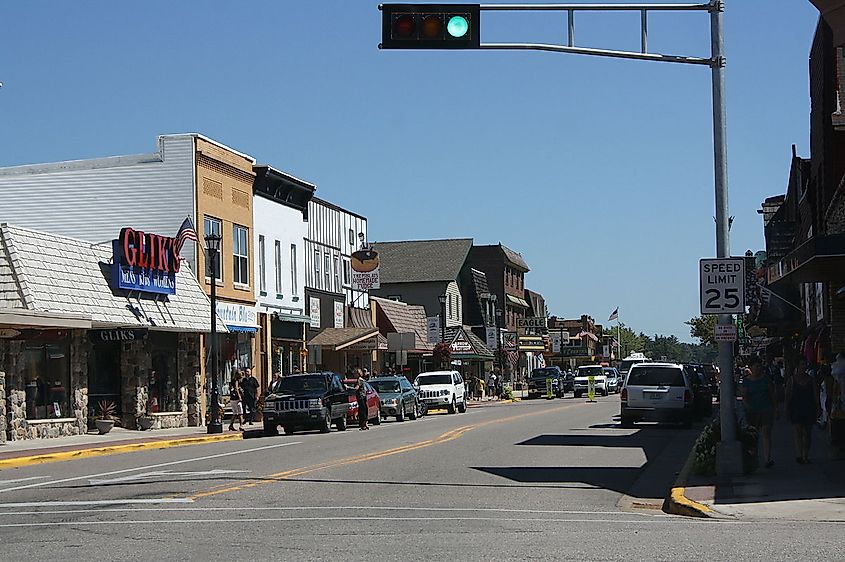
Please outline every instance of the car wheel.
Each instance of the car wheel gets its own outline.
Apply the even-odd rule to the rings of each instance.
[[[418,407],[416,402],[415,400],[412,404],[412,409],[410,415],[409,413],[409,418],[412,420],[416,420],[418,416],[417,411],[418,413]]]
[[[275,423],[271,425],[265,421],[263,431],[264,435],[270,437],[279,435],[278,427]]]
[[[282,428],[284,429],[283,430],[286,435],[290,435],[294,434],[295,430],[296,429],[292,426],[286,426]]]
[[[621,420],[621,427],[624,428],[633,428],[634,426],[634,420],[628,417],[622,417]]]
[[[428,407],[426,403],[424,402],[418,402],[417,405],[419,410],[418,411],[418,415],[421,416],[425,416],[428,412]]]
[[[404,422],[405,418],[404,406],[399,405],[401,406],[397,409],[396,421],[399,422]]]
[[[338,431],[345,431],[347,428],[347,420],[345,416],[340,418],[335,422],[336,427]]]
[[[577,400],[577,398],[581,398],[582,394],[580,391],[576,391],[574,392],[574,396]]]
[[[323,418],[320,423],[319,430],[322,433],[329,433],[330,429],[331,419],[329,411],[323,411]]]
[[[603,396],[607,397],[609,394],[608,390],[605,388],[602,393]]]
[[[454,414],[456,413],[456,409],[455,398],[453,397],[452,401],[447,408],[447,412],[450,414]]]
[[[380,425],[381,423],[381,416],[380,414],[371,420],[374,426],[375,425]]]
[[[465,413],[467,409],[467,406],[465,401],[461,403],[457,404],[458,412],[463,413]]]

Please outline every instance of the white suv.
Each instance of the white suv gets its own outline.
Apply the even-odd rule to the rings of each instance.
[[[608,397],[607,377],[601,365],[591,365],[589,366],[580,366],[577,371],[574,381],[574,392],[575,398],[579,398],[588,392],[589,382],[589,377],[594,377],[594,386],[596,394],[600,394]]]
[[[632,427],[635,421],[658,421],[679,422],[689,428],[693,417],[692,386],[682,365],[670,363],[641,363],[631,366],[621,393],[621,423],[623,427]]]
[[[419,399],[427,405],[428,409],[446,409],[451,414],[457,411],[462,413],[466,411],[465,384],[460,374],[456,371],[435,371],[420,373],[414,383],[418,393]]]

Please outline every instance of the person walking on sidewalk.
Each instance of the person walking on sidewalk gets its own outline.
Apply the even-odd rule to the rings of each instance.
[[[759,356],[751,360],[750,372],[746,372],[743,378],[742,392],[743,404],[748,424],[756,429],[762,443],[762,451],[766,467],[769,468],[774,465],[771,448],[772,425],[776,412],[776,399],[774,385],[769,377],[765,376]]]
[[[237,416],[240,431],[244,431],[243,424],[243,398],[240,383],[242,376],[240,371],[236,370],[230,383],[229,391],[230,395],[230,404],[232,411],[232,416],[229,428],[230,431],[235,431],[234,425],[235,417]]]
[[[255,414],[258,390],[260,385],[257,379],[252,373],[249,367],[244,370],[244,377],[241,383],[242,394],[244,402],[245,420],[249,425],[253,425],[255,418]]]
[[[802,358],[797,365],[795,373],[788,381],[786,391],[786,406],[794,431],[796,451],[796,461],[800,464],[806,464],[810,462],[808,456],[811,444],[812,428],[819,416],[821,411],[817,385],[807,371],[807,362]]]
[[[356,396],[358,407],[358,412],[359,430],[368,430],[368,419],[367,396],[366,381],[362,371],[360,368],[356,370],[357,377],[356,392]]]

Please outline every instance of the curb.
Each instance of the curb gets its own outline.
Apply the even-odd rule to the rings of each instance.
[[[682,469],[664,502],[662,507],[662,511],[668,514],[699,518],[712,518],[714,513],[710,507],[690,499],[685,496],[685,486],[694,461],[695,446],[693,446]]]
[[[0,460],[0,470],[56,462],[134,452],[150,449],[160,449],[204,444],[216,442],[238,440],[243,439],[243,433],[226,434],[154,441],[92,448],[10,458]]]

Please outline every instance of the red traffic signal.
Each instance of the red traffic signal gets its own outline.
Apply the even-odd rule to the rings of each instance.
[[[387,49],[471,49],[480,47],[479,23],[480,17],[480,4],[384,4],[379,6],[382,13],[383,32],[380,48]]]

